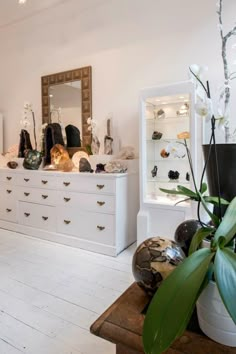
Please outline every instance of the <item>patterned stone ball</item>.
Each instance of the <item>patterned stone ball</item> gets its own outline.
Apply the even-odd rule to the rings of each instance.
[[[164,279],[184,260],[185,256],[183,252],[179,246],[173,241],[161,238],[162,237],[154,237],[146,240],[139,245],[133,257],[132,268],[133,274],[136,281],[139,286],[145,290],[148,294],[153,295],[159,287]]]
[[[188,254],[189,246],[190,248],[191,241],[194,235],[199,228],[201,228],[201,225],[199,221],[197,220],[191,219],[183,222],[178,226],[175,232],[174,239],[176,243],[180,246],[186,255]]]

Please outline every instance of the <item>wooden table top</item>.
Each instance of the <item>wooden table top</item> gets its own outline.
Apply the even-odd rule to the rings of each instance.
[[[90,329],[92,333],[111,342],[131,349],[136,353],[144,353],[142,342],[142,333],[143,323],[145,315],[143,313],[149,302],[150,298],[135,282],[92,324]],[[203,334],[198,333],[187,330],[181,337],[172,344],[171,348],[164,353],[169,354],[236,354],[236,348],[228,347],[217,343],[211,340]]]

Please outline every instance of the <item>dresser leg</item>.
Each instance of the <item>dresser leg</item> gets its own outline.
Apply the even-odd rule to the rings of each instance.
[[[116,347],[116,354],[144,354],[144,352],[140,352],[135,350],[133,350],[129,348],[128,347],[121,344],[117,344]]]

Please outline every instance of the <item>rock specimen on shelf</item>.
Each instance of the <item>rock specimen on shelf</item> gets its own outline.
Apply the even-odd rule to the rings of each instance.
[[[123,163],[119,161],[115,160],[108,162],[105,166],[105,171],[108,173],[123,173],[127,171],[127,166]]]
[[[153,178],[156,177],[157,173],[158,167],[155,165],[151,172]]]
[[[154,131],[152,135],[152,140],[160,140],[161,139],[163,134],[161,132],[155,131]]]
[[[81,159],[80,157],[79,166],[79,171],[82,172],[90,172],[91,170],[91,166],[89,162],[86,158],[82,157]]]
[[[7,163],[7,167],[9,167],[11,169],[16,169],[18,165],[18,163],[14,161],[10,161]]]

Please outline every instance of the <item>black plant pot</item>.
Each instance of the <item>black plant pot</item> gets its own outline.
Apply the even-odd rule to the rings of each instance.
[[[218,163],[219,176],[220,188],[220,196],[226,200],[231,201],[236,195],[236,144],[216,144],[216,151]],[[207,176],[207,180],[209,191],[210,196],[217,196],[218,194],[217,174],[216,165],[215,147],[212,144],[211,149],[210,157],[208,162],[206,172]],[[210,145],[203,145],[203,150],[205,162],[208,157]],[[219,211],[215,207],[214,212],[219,216]],[[222,207],[222,217],[226,209],[227,208]]]

